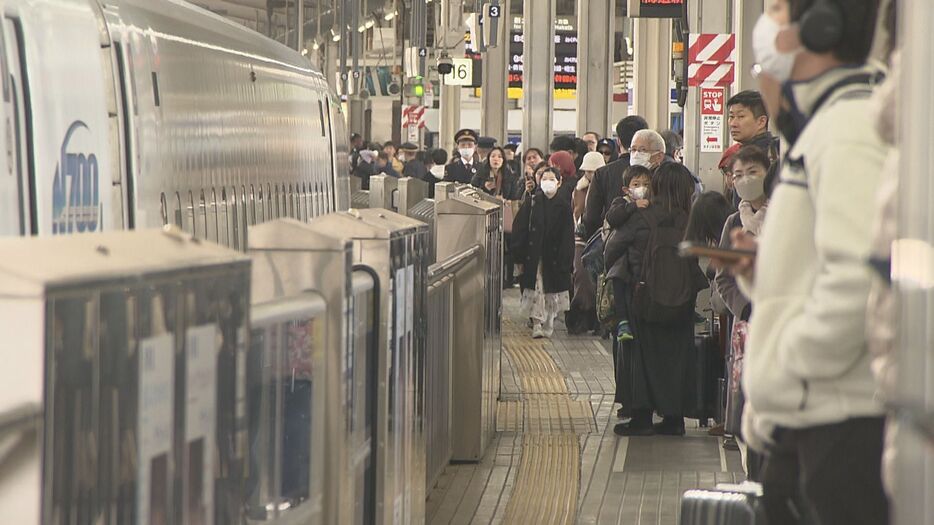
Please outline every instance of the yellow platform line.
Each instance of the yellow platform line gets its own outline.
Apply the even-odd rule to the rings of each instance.
[[[506,506],[503,524],[571,524],[576,520],[580,482],[580,435],[595,431],[590,401],[571,400],[563,372],[545,349],[543,341],[530,339],[526,330],[511,320],[503,320],[503,348],[517,376],[521,392],[519,401],[501,401],[498,406],[498,430],[523,432],[521,457],[515,483]]]

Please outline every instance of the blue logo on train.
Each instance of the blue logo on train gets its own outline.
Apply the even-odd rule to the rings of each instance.
[[[53,183],[52,233],[57,234],[100,231],[102,223],[102,212],[100,198],[99,166],[96,155],[91,152],[80,151],[79,148],[71,148],[72,140],[78,132],[90,136],[90,130],[83,121],[74,121],[66,133],[61,146],[60,157]]]

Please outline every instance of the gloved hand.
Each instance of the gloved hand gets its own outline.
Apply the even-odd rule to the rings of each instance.
[[[766,453],[774,444],[771,437],[774,430],[774,426],[763,422],[756,417],[753,407],[747,400],[744,406],[742,417],[742,436],[746,444],[755,451],[761,453]]]

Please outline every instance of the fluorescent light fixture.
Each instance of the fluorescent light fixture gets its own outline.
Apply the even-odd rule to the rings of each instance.
[[[320,43],[318,39],[313,40],[312,49],[317,51],[320,47],[321,44]]]
[[[384,14],[384,20],[389,21],[393,20],[397,15],[398,13],[395,11],[391,11]]]
[[[376,21],[372,18],[368,18],[365,23],[364,25],[365,29],[369,29],[375,26]]]

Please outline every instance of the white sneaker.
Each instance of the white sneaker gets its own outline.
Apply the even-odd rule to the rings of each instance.
[[[554,319],[553,317],[543,323],[542,332],[544,337],[549,338],[553,335],[554,331]]]
[[[535,339],[540,339],[545,337],[542,327],[541,323],[536,322],[533,326],[532,333],[532,337]]]

